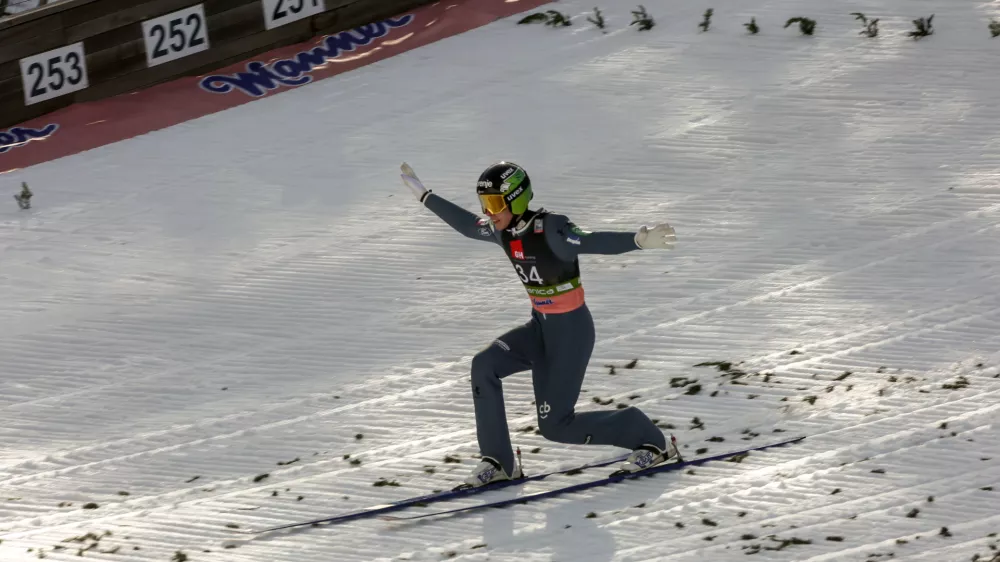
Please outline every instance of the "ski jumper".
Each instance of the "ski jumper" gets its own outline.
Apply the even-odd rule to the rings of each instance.
[[[473,357],[471,368],[471,381],[480,453],[499,462],[507,474],[513,474],[514,460],[505,411],[501,379],[514,373],[531,370],[539,431],[551,441],[576,444],[611,445],[633,450],[647,443],[665,450],[666,438],[650,419],[637,408],[576,413],[575,407],[595,342],[594,322],[585,301],[578,260],[580,254],[619,254],[639,249],[631,232],[588,232],[581,230],[564,216],[541,210],[527,212],[510,228],[497,232],[491,223],[433,193],[428,193],[423,204],[455,230],[469,238],[496,243],[504,249],[532,303],[531,320],[502,335]]]

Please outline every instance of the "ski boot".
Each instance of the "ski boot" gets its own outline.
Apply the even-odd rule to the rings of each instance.
[[[682,462],[683,460],[676,445],[676,440],[672,433],[667,441],[667,446],[666,450],[661,450],[657,447],[649,444],[645,444],[634,450],[620,466],[621,467],[610,475],[615,476],[635,473],[668,462]]]
[[[454,488],[455,491],[459,490],[478,487],[487,485],[502,481],[516,480],[523,478],[523,473],[520,460],[520,451],[518,448],[517,455],[517,463],[512,475],[508,475],[499,462],[492,458],[484,456],[470,475],[466,478],[462,484]]]

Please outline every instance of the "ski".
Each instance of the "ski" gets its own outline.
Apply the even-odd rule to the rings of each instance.
[[[376,505],[330,517],[282,525],[256,530],[240,531],[245,534],[260,534],[299,527],[324,524],[336,524],[359,519],[376,516],[413,507],[422,507],[432,503],[460,498],[534,481],[538,481],[553,475],[569,473],[595,468],[603,467],[616,463],[624,461],[630,453],[626,453],[614,457],[579,466],[530,475],[516,480],[502,481],[479,487],[444,491],[384,504]]]
[[[713,461],[721,460],[753,451],[758,451],[795,443],[805,439],[805,435],[765,445],[757,446],[697,459],[660,465],[635,473],[610,476],[558,488],[551,490],[538,492],[522,496],[453,509],[406,516],[396,516],[383,513],[378,514],[379,519],[391,521],[405,521],[468,512],[485,508],[497,508],[513,504],[521,504],[553,497],[560,495],[616,483],[625,480],[651,476],[658,473],[673,471]]]

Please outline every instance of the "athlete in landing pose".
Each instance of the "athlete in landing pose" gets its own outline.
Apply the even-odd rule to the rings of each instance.
[[[578,444],[611,445],[634,450],[618,471],[633,472],[679,458],[672,436],[668,439],[643,412],[636,408],[578,413],[574,410],[596,338],[593,320],[585,302],[578,260],[579,254],[619,254],[639,249],[674,248],[675,230],[667,224],[639,228],[638,232],[587,232],[575,226],[566,216],[527,208],[533,195],[529,178],[524,169],[511,162],[500,161],[484,171],[477,182],[477,192],[487,221],[427,190],[407,163],[402,165],[402,179],[423,205],[464,236],[501,245],[533,303],[530,321],[500,336],[473,358],[471,365],[472,391],[481,461],[464,485],[477,487],[494,481],[521,478],[520,467],[516,466],[506,419],[501,379],[511,374],[531,369],[540,434],[552,441]]]

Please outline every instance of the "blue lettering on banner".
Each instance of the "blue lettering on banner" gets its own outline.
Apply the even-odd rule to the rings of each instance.
[[[387,35],[391,29],[404,27],[413,21],[414,16],[409,14],[399,18],[389,18],[379,22],[365,25],[325,37],[321,45],[310,50],[298,53],[291,59],[281,59],[267,63],[254,61],[246,65],[247,71],[229,75],[210,75],[203,78],[199,83],[202,88],[213,93],[225,94],[238,89],[251,96],[258,97],[282,86],[299,86],[311,82],[314,78],[309,74],[315,68],[326,64],[327,60],[336,58],[345,52],[350,52],[359,47],[368,45],[374,41]]]
[[[0,131],[0,154],[5,153],[15,148],[22,146],[32,140],[37,140],[46,138],[51,135],[59,128],[59,124],[50,124],[41,129],[37,129],[21,127],[14,127],[6,131]]]

